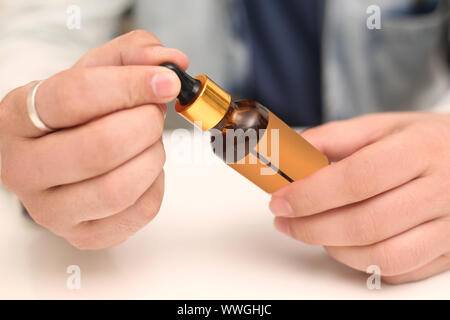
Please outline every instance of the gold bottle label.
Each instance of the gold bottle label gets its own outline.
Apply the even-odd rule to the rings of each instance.
[[[228,165],[268,193],[272,193],[294,181],[301,179],[329,164],[327,157],[320,152],[290,127],[268,110],[268,125],[263,135],[255,147],[253,147],[244,159],[235,163],[228,163]]]

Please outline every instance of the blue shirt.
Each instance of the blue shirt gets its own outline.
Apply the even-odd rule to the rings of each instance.
[[[250,76],[244,88],[240,88],[239,93],[245,98],[258,101],[267,107],[287,123],[294,126],[310,126],[319,124],[322,119],[321,70],[321,38],[323,14],[323,0],[235,0],[233,9],[239,11],[238,32],[243,38],[250,51]]]

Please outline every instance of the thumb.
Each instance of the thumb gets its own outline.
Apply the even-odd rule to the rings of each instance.
[[[406,122],[416,115],[413,114],[387,113],[379,113],[359,117],[347,120],[331,122],[323,125],[305,130],[301,134],[304,138],[327,156],[331,162],[335,162],[347,157],[362,148],[371,144],[389,134],[398,128],[404,126]]]

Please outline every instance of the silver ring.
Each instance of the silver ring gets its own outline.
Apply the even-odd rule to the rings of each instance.
[[[38,114],[35,103],[35,98],[38,87],[40,86],[43,81],[41,80],[32,85],[32,86],[29,90],[27,98],[27,107],[28,115],[31,121],[34,125],[36,127],[40,130],[44,132],[50,132],[54,131],[54,130],[48,127],[41,119]]]

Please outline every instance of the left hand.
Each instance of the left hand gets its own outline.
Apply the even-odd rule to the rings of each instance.
[[[302,242],[323,246],[334,259],[355,269],[365,271],[369,265],[379,265],[384,281],[391,283],[400,283],[419,280],[450,269],[450,115],[412,112],[408,113],[383,113],[364,116],[349,120],[329,123],[306,131],[301,135],[324,153],[335,163],[274,193],[270,205],[272,212],[276,215],[275,222],[277,229]]]

